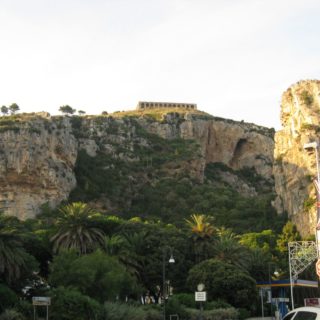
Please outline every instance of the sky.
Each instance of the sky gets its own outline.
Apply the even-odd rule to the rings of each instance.
[[[179,102],[196,103],[199,109],[215,116],[281,129],[280,114],[281,95],[289,86],[302,79],[320,79],[320,0],[27,0],[0,0],[0,105],[18,104],[22,112],[49,111],[52,115],[59,114],[59,106],[67,105],[90,114],[100,114],[103,110],[108,112],[133,110],[139,101]]]

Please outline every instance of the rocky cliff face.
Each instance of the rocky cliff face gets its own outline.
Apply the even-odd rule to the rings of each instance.
[[[17,216],[22,219],[35,215],[43,203],[47,202],[53,206],[58,204],[62,200],[67,198],[70,191],[76,184],[73,168],[77,155],[77,143],[75,138],[71,132],[68,119],[61,118],[54,120],[48,117],[48,113],[36,116],[25,116],[14,119],[5,116],[0,123],[0,210],[8,214]]]
[[[315,190],[312,181],[316,174],[316,157],[314,149],[305,150],[304,145],[309,142],[316,141],[318,142],[320,129],[320,81],[302,81],[293,85],[283,94],[281,106],[281,118],[283,129],[276,133],[275,137],[274,166],[275,186],[278,197],[275,202],[278,213],[286,211],[293,222],[297,224],[300,232],[305,236],[314,233],[316,215],[315,204]]]
[[[70,193],[76,186],[75,164],[81,150],[85,150],[90,160],[102,155],[106,162],[105,166],[106,170],[114,167],[113,161],[121,160],[126,163],[152,162],[152,153],[147,157],[141,153],[142,148],[152,151],[152,134],[168,141],[179,139],[197,143],[188,152],[188,156],[181,156],[178,146],[169,160],[160,166],[161,172],[170,176],[186,174],[199,183],[203,183],[205,166],[209,163],[220,162],[233,169],[238,170],[245,167],[252,168],[265,179],[272,183],[272,169],[274,144],[272,130],[250,124],[215,118],[199,112],[174,112],[163,113],[161,120],[156,120],[145,114],[139,112],[133,117],[120,116],[78,117],[51,117],[47,114],[23,115],[12,117],[2,117],[0,121],[0,210],[23,219],[36,216],[42,204],[47,203],[54,206],[67,199]],[[257,192],[229,172],[223,176],[226,182],[234,185],[235,189],[249,196]],[[146,174],[138,177],[133,174],[128,181],[132,181],[132,185],[140,183],[138,179],[152,179]],[[105,207],[112,207],[105,194]]]

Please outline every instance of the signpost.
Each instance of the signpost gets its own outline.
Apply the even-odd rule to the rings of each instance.
[[[195,300],[196,302],[200,302],[200,320],[204,319],[203,318],[203,307],[202,302],[205,302],[207,299],[206,291],[202,291],[205,289],[205,285],[201,283],[197,285],[197,291],[195,293]]]
[[[45,306],[46,308],[46,320],[50,319],[49,318],[48,314],[48,308],[50,304],[51,306],[51,298],[49,297],[34,297],[32,298],[32,302],[34,309],[34,320],[36,320],[36,307],[39,306]]]
[[[207,300],[206,297],[206,293],[205,291],[201,291],[199,292],[195,292],[195,301],[201,302],[205,302]]]

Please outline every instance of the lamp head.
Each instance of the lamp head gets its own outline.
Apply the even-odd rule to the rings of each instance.
[[[197,286],[197,290],[201,292],[202,291],[205,289],[205,285],[203,283],[199,283]]]
[[[172,253],[169,260],[169,263],[175,263],[175,258],[174,260]]]

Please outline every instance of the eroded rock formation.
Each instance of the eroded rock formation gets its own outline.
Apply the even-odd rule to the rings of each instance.
[[[162,172],[172,176],[186,173],[199,183],[203,183],[205,166],[209,163],[220,162],[233,169],[237,170],[245,167],[254,168],[257,173],[269,181],[273,181],[272,172],[273,152],[274,146],[272,130],[251,124],[205,116],[186,111],[181,113],[171,112],[164,114],[162,120],[158,121],[139,115],[133,119],[123,117],[115,118],[111,116],[61,117],[51,117],[47,114],[23,115],[15,117],[2,117],[0,124],[0,210],[8,214],[17,216],[22,219],[36,216],[42,204],[47,203],[54,207],[67,198],[76,185],[75,164],[80,150],[85,150],[88,155],[93,158],[98,154],[102,154],[111,159],[119,159],[128,163],[143,161],[137,152],[140,147],[148,147],[152,142],[145,136],[140,133],[141,129],[169,140],[180,138],[187,140],[195,140],[198,145],[195,152],[186,159],[168,161],[162,167]],[[246,185],[235,176],[230,173],[226,172],[224,176],[225,181],[234,185],[234,188],[248,196],[255,194],[254,188]],[[139,183],[138,178],[132,175],[132,184]],[[145,180],[150,177],[140,177]]]
[[[315,197],[315,191],[312,181],[316,174],[316,161],[315,150],[305,150],[304,145],[312,141],[318,141],[320,129],[320,81],[300,81],[289,88],[282,96],[281,109],[281,118],[283,129],[275,134],[275,140],[274,165],[275,187],[278,196],[275,202],[275,205],[279,213],[286,211],[291,219],[298,227],[300,232],[304,235],[313,234],[316,222]]]

